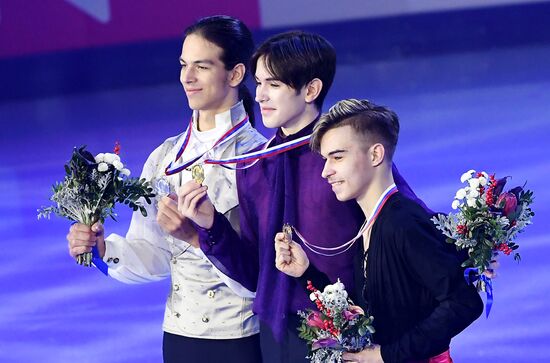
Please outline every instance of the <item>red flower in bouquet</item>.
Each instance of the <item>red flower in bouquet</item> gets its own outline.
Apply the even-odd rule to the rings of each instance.
[[[498,198],[496,204],[496,206],[502,209],[504,216],[508,217],[509,216],[514,212],[516,211],[517,206],[518,202],[516,197],[513,193],[507,192],[506,193],[502,193]]]
[[[451,207],[458,211],[447,215],[439,214],[431,219],[447,238],[447,242],[455,245],[458,250],[466,249],[469,257],[461,266],[470,268],[466,270],[466,277],[473,269],[476,273],[474,278],[479,289],[483,290],[488,286],[487,292],[492,289],[490,279],[481,275],[489,266],[492,259],[500,252],[509,255],[520,247],[514,242],[518,234],[524,230],[526,226],[530,224],[534,213],[530,207],[533,201],[533,193],[521,187],[516,187],[508,191],[503,191],[509,177],[497,179],[492,175],[482,172],[476,173],[473,169],[462,175],[461,182],[468,184],[457,191]],[[520,261],[520,255],[515,251],[513,259]]]
[[[307,289],[311,292],[310,298],[318,310],[309,309],[305,312],[301,311],[297,312],[302,319],[299,329],[299,336],[307,342],[310,352],[309,359],[313,362],[339,362],[343,351],[357,351],[361,350],[370,343],[374,329],[372,325],[373,317],[367,317],[361,308],[352,304],[343,284],[339,281],[334,284],[326,286],[322,292],[317,289],[308,281]]]

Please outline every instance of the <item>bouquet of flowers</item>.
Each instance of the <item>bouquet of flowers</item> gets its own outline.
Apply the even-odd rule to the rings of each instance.
[[[309,280],[307,288],[311,292],[310,298],[316,305],[318,310],[307,309],[306,311],[299,311],[298,315],[302,318],[299,329],[299,337],[307,341],[309,352],[308,358],[314,363],[328,362],[341,363],[343,351],[359,352],[371,343],[372,335],[375,331],[372,325],[373,317],[367,317],[362,308],[353,304],[349,298],[344,286],[339,280],[334,284],[326,286],[323,292],[317,290]]]
[[[116,215],[114,211],[115,203],[122,203],[127,205],[135,211],[139,209],[143,216],[147,215],[146,209],[139,200],[142,196],[149,205],[154,196],[152,188],[145,179],[129,178],[130,172],[122,163],[118,154],[121,146],[117,143],[115,147],[115,153],[101,153],[94,157],[84,146],[74,149],[71,159],[65,166],[66,174],[62,182],[58,182],[53,185],[53,194],[50,198],[56,205],[38,209],[38,218],[49,218],[52,213],[58,216],[90,226],[99,221],[103,223],[108,216],[115,220]],[[88,252],[77,256],[77,263],[91,267],[92,253]]]
[[[459,212],[446,215],[439,214],[431,219],[447,238],[447,242],[454,244],[458,250],[466,249],[469,257],[461,266],[470,267],[465,274],[475,272],[474,277],[478,290],[485,290],[486,286],[490,287],[490,280],[481,275],[489,266],[492,259],[501,252],[506,255],[514,254],[514,259],[520,262],[520,255],[516,250],[520,247],[514,242],[517,236],[531,221],[534,214],[530,207],[533,201],[533,193],[519,186],[511,189],[507,192],[503,192],[508,176],[497,180],[494,175],[489,175],[485,172],[477,172],[470,170],[462,175],[461,182],[467,185],[457,191],[451,207]]]

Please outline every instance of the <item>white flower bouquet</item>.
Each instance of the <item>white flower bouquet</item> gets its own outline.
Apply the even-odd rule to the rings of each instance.
[[[431,218],[436,226],[447,237],[446,241],[455,245],[458,250],[466,250],[469,258],[461,265],[466,268],[465,277],[469,283],[476,283],[478,290],[487,292],[487,314],[489,313],[492,300],[492,290],[491,279],[483,274],[489,267],[492,259],[500,253],[507,255],[514,253],[514,259],[519,262],[521,258],[519,253],[515,251],[520,247],[515,241],[519,233],[523,232],[526,226],[531,224],[534,213],[530,207],[533,201],[533,193],[519,186],[503,192],[508,176],[497,180],[494,175],[489,175],[485,172],[477,172],[470,170],[461,176],[461,180],[466,186],[458,190],[452,203],[452,208],[458,212],[446,215],[440,214]]]
[[[374,318],[366,316],[362,308],[354,305],[350,299],[344,285],[338,280],[335,284],[327,285],[322,292],[318,290],[308,281],[307,289],[311,292],[310,298],[316,305],[318,310],[299,311],[298,314],[302,319],[299,329],[299,337],[307,341],[309,351],[309,358],[312,363],[342,363],[342,353],[346,351],[357,352],[371,344],[372,335],[375,331],[372,323]]]
[[[65,166],[66,174],[63,181],[55,183],[52,188],[53,194],[50,198],[56,205],[38,209],[38,218],[49,218],[52,213],[58,216],[62,217],[91,226],[98,221],[103,222],[110,216],[114,221],[116,216],[114,209],[116,203],[122,203],[127,205],[135,211],[139,210],[145,217],[148,213],[140,200],[142,197],[146,203],[150,204],[154,196],[153,189],[145,179],[129,178],[130,172],[122,163],[118,154],[120,147],[117,142],[114,153],[102,153],[94,157],[84,146],[74,149],[71,159]],[[87,266],[91,266],[92,252],[77,256],[77,263]]]

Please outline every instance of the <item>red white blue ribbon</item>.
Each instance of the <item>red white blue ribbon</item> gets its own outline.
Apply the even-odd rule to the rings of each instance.
[[[354,238],[347,242],[335,247],[324,247],[311,244],[297,231],[295,227],[292,227],[296,234],[302,241],[305,246],[311,251],[316,254],[328,257],[332,257],[343,253],[350,249],[354,244],[363,234],[366,231],[373,225],[387,201],[394,194],[398,192],[396,185],[392,184],[385,190],[379,198],[370,216],[365,221]]]
[[[260,150],[244,154],[221,159],[208,159],[203,162],[206,164],[210,164],[219,165],[231,169],[245,169],[251,167],[261,159],[268,158],[308,144],[309,144],[311,135],[307,135],[291,141],[289,141],[272,147],[268,147],[274,139],[274,136],[267,142],[262,150]],[[231,167],[227,164],[245,164],[248,163],[252,163],[245,166],[237,166]]]
[[[187,128],[185,137],[184,141],[177,154],[174,161],[169,164],[165,169],[165,175],[171,175],[176,174],[189,167],[206,154],[217,147],[222,145],[229,141],[238,135],[239,131],[245,127],[249,119],[248,114],[245,117],[229,130],[225,133],[215,142],[211,148],[199,155],[192,158],[186,161],[177,167],[172,167],[172,164],[180,159],[184,153],[188,145],[191,138],[193,120],[191,119]]]

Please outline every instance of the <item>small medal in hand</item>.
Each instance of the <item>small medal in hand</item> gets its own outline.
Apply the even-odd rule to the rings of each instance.
[[[283,226],[282,231],[285,235],[286,242],[289,243],[292,241],[293,237],[292,227],[290,224],[286,223]]]
[[[203,165],[197,164],[191,168],[191,172],[192,178],[197,184],[202,185],[203,182],[205,178],[204,175],[204,170],[202,166]]]

